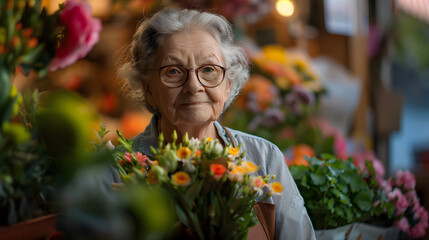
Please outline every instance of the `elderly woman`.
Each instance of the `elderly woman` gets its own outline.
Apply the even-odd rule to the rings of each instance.
[[[274,174],[284,187],[282,196],[272,196],[267,201],[276,205],[275,218],[276,224],[275,231],[276,239],[315,239],[314,231],[304,205],[303,200],[286,166],[282,152],[273,144],[261,138],[234,130],[222,127],[217,121],[221,114],[231,103],[247,80],[249,73],[249,67],[243,50],[235,44],[232,29],[228,22],[222,17],[214,14],[192,10],[167,9],[140,23],[130,46],[130,60],[119,69],[119,76],[127,80],[137,98],[142,101],[153,114],[151,121],[144,132],[134,138],[134,150],[139,151],[151,157],[150,146],[157,146],[158,133],[163,132],[167,142],[175,129],[180,139],[186,132],[192,137],[201,139],[207,137],[217,139],[225,145],[241,145],[242,150],[246,151],[246,158],[261,166],[257,175]]]

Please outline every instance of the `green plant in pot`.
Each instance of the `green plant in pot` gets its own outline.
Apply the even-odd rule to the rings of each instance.
[[[386,211],[393,212],[393,205],[387,202],[387,198],[378,188],[375,179],[363,173],[359,168],[354,165],[352,160],[350,159],[344,161],[329,155],[323,155],[321,159],[313,158],[309,159],[309,166],[290,166],[291,173],[305,201],[305,205],[313,224],[316,230],[330,229],[339,227],[356,222],[362,222],[374,216],[378,216],[382,214]],[[371,162],[367,161],[367,167],[370,172],[374,172]],[[362,176],[366,175],[366,179]]]

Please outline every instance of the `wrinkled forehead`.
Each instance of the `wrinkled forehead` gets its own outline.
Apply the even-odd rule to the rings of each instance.
[[[206,31],[200,30],[188,31],[176,33],[168,36],[163,40],[156,52],[154,62],[154,67],[163,64],[199,64],[210,63],[223,65],[225,63],[221,46],[213,35]]]

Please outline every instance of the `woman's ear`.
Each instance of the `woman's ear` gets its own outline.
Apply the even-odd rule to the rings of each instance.
[[[152,96],[152,92],[151,92],[149,84],[147,84],[143,82],[142,85],[143,90],[144,92],[144,96],[147,102],[152,106],[155,106],[153,105]]]
[[[231,80],[227,78],[226,81],[227,79],[227,87],[226,85],[227,89],[226,92],[227,96],[229,96],[231,89],[232,85],[232,81]]]

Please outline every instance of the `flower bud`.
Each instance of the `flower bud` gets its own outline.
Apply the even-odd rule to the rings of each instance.
[[[190,145],[189,144],[189,137],[187,131],[183,137],[183,144],[186,146]]]
[[[159,157],[159,161],[160,165],[164,167],[168,172],[172,172],[176,170],[177,166],[177,156],[174,151],[170,150],[171,151],[166,151],[164,154]]]
[[[174,141],[175,143],[178,138],[178,136],[176,130],[174,130],[171,137],[172,137],[173,144],[174,143]]]

